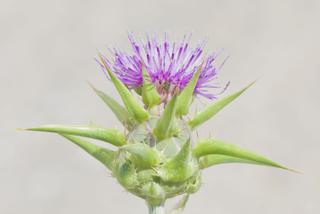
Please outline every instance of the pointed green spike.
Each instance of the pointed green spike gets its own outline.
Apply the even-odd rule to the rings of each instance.
[[[228,156],[235,158],[242,159],[243,161],[247,161],[259,163],[259,164],[264,165],[280,168],[289,170],[285,167],[262,156],[248,150],[243,149],[237,146],[232,144],[228,144],[218,140],[212,140],[208,139],[210,140],[204,140],[199,142],[195,147],[193,151],[194,156],[198,158],[208,155],[216,154]]]
[[[116,152],[113,151],[102,147],[100,147],[74,136],[62,134],[60,135],[77,145],[88,153],[102,163],[110,170],[112,170],[113,166],[113,162],[116,155]]]
[[[158,141],[160,141],[168,137],[170,137],[169,135],[174,121],[176,109],[176,104],[177,98],[176,94],[169,102],[165,108],[160,118],[157,123],[155,128],[153,131],[153,132],[156,137]]]
[[[152,108],[152,107],[161,103],[161,98],[152,82],[150,77],[148,73],[145,68],[144,66],[142,69],[143,79],[142,94],[142,98],[144,103],[148,108]]]
[[[134,97],[126,86],[118,79],[114,73],[110,71],[110,70],[106,64],[104,58],[100,54],[100,58],[109,75],[111,80],[115,86],[123,102],[129,113],[133,118],[139,122],[143,122],[149,118],[149,114],[148,113],[139,103]]]
[[[200,75],[201,70],[202,68],[202,64],[197,71],[187,85],[179,95],[178,98],[176,114],[179,117],[188,114],[189,110],[193,97],[195,87],[197,82]]]
[[[159,174],[162,180],[169,183],[176,183],[183,182],[189,178],[195,173],[197,169],[197,165],[193,162],[191,152],[191,144],[189,139],[183,146],[178,154],[163,164],[159,171]]]
[[[131,160],[135,163],[134,164],[140,168],[145,169],[147,169],[157,165],[158,164],[160,160],[158,152],[145,144],[140,143],[137,143],[133,144],[129,144],[122,147],[125,151],[129,152],[132,156]]]
[[[258,165],[262,165],[262,164],[258,162],[245,159],[241,158],[237,158],[232,156],[215,154],[211,154],[213,155],[208,155],[204,156],[199,159],[199,164],[201,169],[208,168],[208,167],[220,164],[234,163],[253,164]]]
[[[133,126],[134,122],[130,118],[128,111],[121,105],[115,100],[111,97],[105,93],[97,89],[91,84],[89,83],[90,86],[94,91],[103,101],[111,110],[116,116],[118,119],[124,126],[129,127]]]
[[[216,114],[222,109],[239,96],[251,86],[255,83],[253,82],[241,90],[213,103],[208,106],[201,112],[195,115],[195,117],[189,121],[189,126],[190,124],[191,128],[194,128],[202,124],[211,118]]]
[[[116,146],[121,146],[125,144],[126,143],[125,136],[119,131],[115,129],[108,129],[96,126],[77,126],[57,125],[46,125],[38,127],[26,129],[26,130],[35,131],[49,132],[53,132],[61,134],[74,135],[86,137],[101,140],[112,144]]]

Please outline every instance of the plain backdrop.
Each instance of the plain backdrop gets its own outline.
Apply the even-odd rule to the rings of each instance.
[[[109,46],[129,50],[127,32],[133,32],[142,38],[146,33],[168,34],[173,39],[181,38],[186,33],[193,33],[192,42],[208,39],[206,52],[223,50],[224,55],[231,56],[220,73],[218,81],[222,84],[232,81],[226,94],[239,89],[255,79],[259,79],[256,85],[200,129],[199,136],[203,137],[214,136],[261,153],[287,166],[300,170],[301,175],[271,168],[246,165],[222,165],[211,168],[203,173],[203,185],[200,191],[192,195],[184,213],[255,214],[314,214],[320,212],[320,173],[319,168],[320,74],[320,2],[316,0],[271,0],[267,1],[191,0],[127,0],[94,0],[90,1],[72,0],[0,0],[0,214],[54,214],[147,213],[144,202],[123,190],[100,163],[67,141],[53,134],[15,131],[20,127],[29,127],[51,123],[74,124],[87,124],[93,122],[110,127],[121,128],[120,124],[88,86],[87,80],[119,99],[114,88],[102,73],[94,60],[98,49],[106,53]],[[170,207],[176,200],[168,202]]]

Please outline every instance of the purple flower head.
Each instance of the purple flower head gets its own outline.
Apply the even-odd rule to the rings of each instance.
[[[196,95],[201,95],[207,98],[212,99],[216,98],[216,94],[206,91],[211,88],[218,88],[214,81],[216,78],[218,69],[214,64],[217,54],[213,53],[204,58],[203,50],[205,42],[200,43],[194,47],[191,47],[189,43],[190,35],[188,38],[184,37],[182,41],[178,42],[174,42],[168,41],[166,34],[161,42],[155,37],[151,38],[147,37],[147,40],[143,42],[138,42],[134,39],[133,35],[129,34],[129,39],[134,53],[126,53],[114,48],[111,52],[115,58],[111,61],[104,56],[103,59],[108,68],[117,75],[117,76],[128,88],[133,89],[139,88],[143,84],[142,68],[145,67],[150,76],[152,81],[158,92],[163,98],[167,98],[180,91],[186,86],[192,77],[202,64],[200,75],[195,88],[194,93]],[[104,71],[106,69],[100,61],[99,63]]]

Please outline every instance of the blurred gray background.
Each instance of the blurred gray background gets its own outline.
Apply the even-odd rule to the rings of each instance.
[[[252,149],[304,173],[297,174],[265,167],[242,165],[221,165],[207,170],[203,176],[203,188],[192,196],[184,213],[255,214],[273,214],[277,213],[298,214],[320,213],[320,189],[319,152],[320,66],[319,54],[320,48],[320,2],[316,0],[229,1],[215,0],[197,1],[151,0],[119,1],[99,0],[87,1],[65,0],[29,0],[1,0],[0,17],[0,214],[54,214],[147,213],[144,202],[124,191],[101,164],[67,141],[53,134],[22,132],[16,131],[16,127],[29,127],[49,123],[86,124],[91,121],[110,127],[121,127],[115,118],[88,86],[86,80],[116,96],[114,88],[106,79],[93,59],[99,49],[107,53],[107,46],[128,49],[127,31],[131,31],[140,36],[152,32],[159,33],[168,32],[172,38],[180,38],[184,33],[192,32],[194,42],[208,37],[207,51],[223,50],[230,58],[221,72],[219,80],[222,84],[230,79],[231,85],[226,94],[239,89],[251,81],[259,78],[257,84],[202,128],[198,135],[206,138],[210,133],[218,138]]]

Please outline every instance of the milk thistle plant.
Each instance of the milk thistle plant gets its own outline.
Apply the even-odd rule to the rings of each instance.
[[[197,192],[201,185],[201,171],[209,167],[225,163],[242,163],[263,165],[286,169],[287,168],[260,155],[250,151],[214,138],[206,139],[199,139],[192,134],[197,129],[240,95],[253,84],[250,84],[239,91],[220,99],[210,89],[217,89],[216,79],[219,68],[214,65],[217,54],[211,54],[205,57],[203,53],[204,43],[191,47],[188,40],[184,39],[177,43],[170,42],[166,37],[161,41],[155,38],[149,38],[144,42],[136,42],[133,36],[129,34],[129,39],[134,52],[129,54],[116,49],[112,50],[113,58],[109,59],[100,53],[97,61],[106,75],[114,85],[121,98],[123,104],[119,103],[107,94],[91,86],[94,91],[111,110],[123,125],[123,130],[110,129],[95,125],[72,126],[66,125],[48,125],[27,129],[33,131],[54,132],[69,140],[84,150],[100,162],[104,164],[125,190],[145,200],[149,208],[149,214],[165,214],[164,205],[167,199],[183,195],[179,203],[170,213],[178,213],[182,212],[190,194]],[[202,96],[211,101],[204,109],[192,115],[188,115],[189,109],[195,98]],[[86,140],[82,137],[103,141],[112,145],[113,149],[101,147]]]

